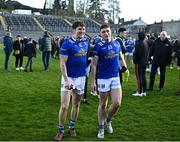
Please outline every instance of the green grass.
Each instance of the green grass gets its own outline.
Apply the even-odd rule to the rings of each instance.
[[[59,61],[50,59],[50,72],[44,72],[41,60],[41,56],[39,53],[36,59],[34,58],[33,66],[34,72],[15,72],[14,57],[11,56],[9,64],[11,72],[3,72],[4,54],[1,44],[0,49],[0,140],[2,141],[6,140],[21,141],[42,141],[52,141],[57,131],[59,104],[59,86],[60,78]],[[176,69],[170,70],[168,67],[166,75],[166,81],[164,90],[161,94],[158,89],[159,78],[157,74],[154,89],[154,91],[150,93],[145,97],[133,97],[131,94],[136,92],[137,88],[133,65],[129,65],[131,75],[128,83],[123,84],[123,98],[121,108],[113,119],[114,134],[105,134],[105,140],[110,141],[140,141],[144,140],[153,141],[168,141],[175,140],[180,141],[180,95],[176,95],[175,92],[179,89],[180,91],[180,80],[178,80],[178,70]],[[98,99],[92,96],[88,92],[88,100],[91,105],[81,104],[79,117],[76,123],[76,128],[78,136],[72,138],[67,135],[67,131],[70,112],[68,114],[67,121],[65,125],[65,134],[64,141],[80,141],[84,140],[91,141],[95,141],[99,140],[96,138],[98,125],[97,120],[97,113]],[[147,80],[149,83],[149,74],[147,74]],[[24,66],[27,60],[28,59],[24,59]]]

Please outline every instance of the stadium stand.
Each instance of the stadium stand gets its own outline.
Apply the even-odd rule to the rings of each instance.
[[[3,37],[5,34],[3,27],[0,21],[0,43],[2,43]]]
[[[3,14],[2,16],[4,20],[4,23],[7,28],[5,28],[9,31],[11,31],[13,37],[14,37],[19,34],[22,36],[32,37],[37,40],[43,35],[43,30],[48,30],[52,35],[56,36],[65,37],[71,35],[72,30],[71,26],[73,23],[74,22],[78,20],[84,21],[84,22],[86,25],[86,30],[89,36],[92,37],[93,37],[98,34],[100,25],[95,21],[90,18],[80,17],[66,17],[47,15],[28,15],[8,14]],[[1,23],[0,26],[0,31],[2,31],[0,35],[1,39],[4,35],[6,30],[3,27]]]
[[[36,18],[45,29],[52,32],[69,32],[71,31],[71,27],[64,21],[62,17],[58,16],[50,16],[43,15],[39,16],[36,16]]]
[[[98,30],[99,32],[99,28],[100,26],[99,25],[89,18],[79,17],[65,17],[66,19],[72,23],[78,20],[81,21],[83,21],[85,23],[86,27],[86,31],[92,33],[97,33]]]
[[[6,14],[2,16],[4,17],[4,18],[8,28],[8,30],[13,31],[39,31],[41,30],[32,18],[32,16],[30,15],[16,15],[10,14]]]
[[[3,29],[2,24],[0,22],[0,30],[2,33]]]

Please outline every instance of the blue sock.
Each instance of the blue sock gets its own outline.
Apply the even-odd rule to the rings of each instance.
[[[59,132],[64,133],[64,125],[59,125],[58,128]]]
[[[74,120],[70,120],[69,128],[74,128],[75,126],[75,121]]]
[[[99,125],[99,129],[104,129],[104,125]]]
[[[111,118],[110,117],[106,117],[106,121],[108,124],[111,120]]]

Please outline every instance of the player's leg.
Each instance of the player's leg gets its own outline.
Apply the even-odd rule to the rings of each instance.
[[[113,133],[113,129],[111,124],[111,120],[114,115],[118,110],[121,103],[122,97],[122,92],[121,85],[117,83],[119,83],[119,78],[117,77],[118,78],[113,78],[113,82],[112,80],[113,84],[112,82],[111,87],[110,98],[111,96],[112,103],[109,108],[108,111],[106,119],[107,130],[109,133]]]

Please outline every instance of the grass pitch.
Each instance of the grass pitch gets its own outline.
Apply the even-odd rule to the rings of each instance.
[[[33,59],[33,68],[34,72],[19,72],[15,71],[15,60],[12,55],[9,62],[10,72],[3,72],[4,54],[1,44],[0,46],[0,140],[3,141],[9,140],[14,141],[52,141],[57,131],[58,118],[59,104],[60,100],[59,93],[59,86],[61,74],[59,68],[59,60],[50,59],[50,72],[44,72],[40,53],[38,53],[37,57]],[[128,64],[131,74],[128,83],[123,83],[123,96],[121,108],[113,119],[112,123],[114,130],[114,134],[107,134],[105,131],[105,141],[142,141],[146,140],[151,141],[173,141],[175,140],[180,141],[180,95],[176,95],[176,91],[180,90],[180,86],[179,73],[177,69],[171,70],[167,67],[165,87],[162,93],[158,91],[159,76],[157,74],[154,89],[154,91],[148,93],[146,97],[135,97],[130,94],[137,92],[137,85],[135,76],[134,65]],[[97,141],[97,135],[98,127],[97,116],[98,98],[91,96],[89,90],[88,97],[89,105],[81,103],[80,112],[76,125],[77,137],[72,138],[68,136],[67,131],[70,114],[69,110],[65,127],[65,132],[64,141]],[[149,84],[149,73],[147,73],[147,81]],[[24,67],[27,60],[28,59],[24,58]],[[89,89],[90,87],[90,81],[89,83]]]

